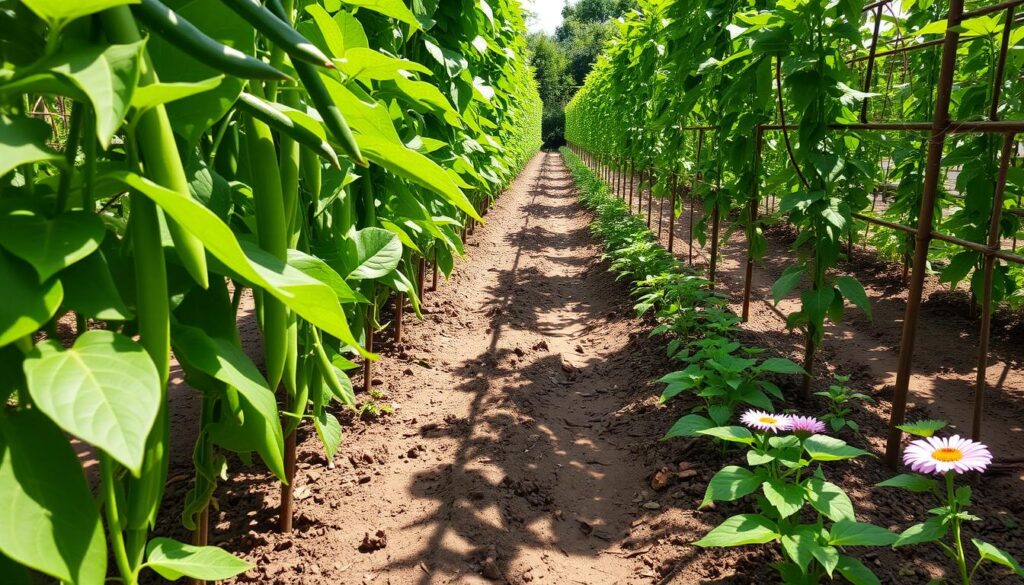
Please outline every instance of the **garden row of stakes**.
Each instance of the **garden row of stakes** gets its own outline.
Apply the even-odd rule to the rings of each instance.
[[[775,302],[798,290],[802,309],[788,316],[787,326],[806,332],[803,396],[809,397],[816,352],[822,342],[826,318],[839,323],[846,301],[871,314],[868,297],[860,283],[830,271],[857,242],[872,246],[884,257],[903,261],[910,278],[886,457],[893,467],[898,459],[925,279],[932,270],[953,287],[967,279],[974,303],[980,305],[980,337],[972,435],[981,437],[992,310],[1001,302],[1018,308],[1024,295],[1024,255],[1019,248],[1024,184],[1017,136],[1024,131],[1023,28],[1015,12],[1024,1],[1012,0],[1000,3],[887,0],[868,3],[783,0],[779,2],[704,0],[697,5],[667,1],[646,1],[619,24],[619,34],[566,109],[566,136],[572,150],[596,163],[621,196],[632,201],[635,177],[657,197],[671,198],[672,220],[682,211],[680,192],[705,211],[696,227],[698,240],[711,242],[709,278],[714,284],[724,219],[746,233],[747,259],[742,318],[748,318],[752,269],[765,253],[764,225],[783,219],[796,228],[800,261],[789,267],[771,289]]]
[[[209,510],[220,480],[253,453],[281,482],[280,530],[291,531],[297,426],[311,420],[330,462],[341,443],[341,427],[332,410],[356,405],[350,374],[362,367],[369,388],[374,333],[389,323],[381,309],[393,299],[396,338],[406,302],[418,313],[426,272],[450,274],[471,226],[539,148],[541,107],[527,55],[522,11],[516,0],[425,0],[411,3],[365,0],[169,0],[1,0],[0,9],[0,276],[4,297],[0,313],[0,502],[0,574],[4,583],[30,583],[32,570],[69,584],[99,585],[113,575],[131,585],[151,571],[166,579],[220,580],[237,575],[251,566],[209,542]],[[195,535],[192,545],[150,535],[162,503],[170,455],[167,388],[172,353],[202,400],[194,453],[195,477],[180,518]],[[240,305],[252,297],[264,351],[260,365],[246,355],[238,323]],[[86,476],[70,438],[80,439],[99,460],[98,475]]]

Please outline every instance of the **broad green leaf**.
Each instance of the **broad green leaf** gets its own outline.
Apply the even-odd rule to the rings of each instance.
[[[846,555],[840,555],[835,569],[847,580],[853,585],[881,585],[879,580],[870,569],[857,559]]]
[[[111,139],[121,125],[129,106],[139,78],[144,40],[133,44],[119,45],[92,45],[85,47],[72,47],[54,56],[45,66],[54,74],[66,79],[84,93],[91,103],[95,117],[97,137],[103,147],[108,148]]]
[[[806,497],[810,504],[819,512],[835,522],[854,519],[854,511],[852,502],[847,494],[837,485],[818,479],[810,479],[806,485]]]
[[[354,264],[346,278],[357,280],[369,280],[382,278],[393,271],[401,260],[402,254],[402,246],[397,236],[386,229],[370,227],[353,233],[349,241],[353,249],[353,256]]]
[[[763,483],[761,487],[765,496],[768,501],[778,512],[782,518],[786,518],[798,512],[803,506],[804,488],[798,484],[794,484],[778,479],[774,479]]]
[[[102,585],[106,576],[107,553],[103,527],[79,460],[63,432],[37,409],[0,412],[0,552],[18,563],[61,580],[79,585]]]
[[[799,282],[803,274],[803,270],[801,266],[791,267],[786,269],[783,274],[773,285],[771,289],[773,300],[776,305],[794,289]]]
[[[929,492],[934,490],[938,484],[936,480],[919,474],[901,474],[877,484],[878,487],[893,487],[905,489],[912,492]]]
[[[137,88],[131,100],[131,107],[141,113],[154,107],[194,96],[217,88],[224,80],[224,74],[195,82],[185,82],[157,83]]]
[[[333,19],[339,28],[344,39],[345,50],[355,47],[369,47],[369,42],[366,34],[361,22],[353,15],[349,12],[344,10],[340,10],[334,14]],[[340,57],[344,53],[337,55]]]
[[[696,414],[689,414],[679,419],[670,429],[662,439],[665,440],[680,437],[691,437],[696,435],[698,431],[711,428],[715,425],[710,419]]]
[[[30,266],[0,250],[0,280],[3,284],[3,301],[0,305],[0,347],[11,343],[37,330],[49,320],[57,310],[63,298],[64,292],[60,281],[54,278],[40,284],[37,275]]]
[[[336,417],[325,410],[320,410],[322,411],[314,416],[314,423],[316,431],[324,447],[328,461],[332,461],[340,445],[342,437],[342,429],[340,424]]]
[[[141,469],[147,438],[160,408],[162,383],[155,365],[144,349],[128,337],[107,330],[92,330],[81,335],[70,348],[64,349],[57,340],[45,340],[26,356],[24,368],[29,390],[36,407],[69,433],[99,448],[137,475]]]
[[[87,15],[94,14],[113,7],[128,4],[137,3],[141,0],[76,0],[72,1],[64,0],[23,0],[25,5],[42,18],[52,25],[58,26]]]
[[[834,461],[854,458],[868,453],[860,449],[849,446],[845,441],[823,435],[814,435],[805,440],[804,444],[804,448],[813,459],[820,461]]]
[[[382,103],[372,101],[372,98],[362,99],[351,90],[332,78],[325,75],[320,75],[333,101],[342,112],[347,122],[355,133],[363,140],[374,138],[399,146],[405,146],[395,128],[390,115]]]
[[[803,368],[791,360],[783,358],[768,358],[757,367],[757,370],[764,372],[769,372],[785,374],[799,374],[804,373]]]
[[[801,293],[802,310],[808,317],[812,323],[821,323],[830,307],[835,296],[835,289],[830,287],[825,287],[817,290],[811,289],[806,290]]]
[[[395,79],[396,86],[401,93],[427,109],[439,112],[447,123],[458,128],[462,128],[462,119],[458,112],[436,86],[428,82],[408,79],[404,77],[399,77]]]
[[[67,284],[63,303],[64,307],[77,312],[86,317],[101,320],[124,321],[133,319],[133,313],[125,304],[117,288],[105,256],[100,249],[62,271],[60,275],[62,283]]]
[[[283,436],[275,396],[257,367],[241,349],[229,341],[209,336],[198,328],[176,324],[172,330],[172,342],[175,353],[186,369],[194,368],[237,390],[243,415],[241,423],[229,417],[219,423],[212,434],[216,442],[223,439],[223,446],[237,452],[256,451],[273,474],[283,481],[285,477],[283,456],[284,448]]]
[[[1008,553],[988,543],[976,538],[970,539],[978,551],[981,558],[996,563],[1012,570],[1014,574],[1020,577],[1024,577],[1024,571],[1016,560]]]
[[[784,551],[791,561],[801,568],[801,572],[806,572],[810,563],[814,558],[814,549],[819,548],[817,528],[809,526],[797,526],[791,534],[786,534],[782,536],[780,542]]]
[[[215,88],[167,103],[167,113],[174,131],[185,138],[187,144],[195,144],[203,133],[226,114],[241,93],[247,80],[227,75]],[[186,0],[163,0],[170,8],[214,39],[243,53],[255,55],[255,32],[252,26],[222,2]],[[161,84],[174,83],[201,83],[221,75],[220,71],[208,66],[157,35],[153,35],[150,39],[147,50]]]
[[[184,576],[196,579],[214,581],[228,579],[246,571],[255,566],[234,556],[218,547],[210,546],[194,546],[166,538],[154,538],[147,545],[147,557],[145,565],[166,579],[175,581]]]
[[[10,252],[28,262],[35,268],[41,282],[45,281],[58,272],[91,254],[97,250],[105,235],[103,223],[97,214],[85,211],[74,211],[66,212],[51,220],[32,211],[21,209],[0,217],[0,244]]]
[[[823,567],[830,578],[832,577],[834,571],[838,564],[840,555],[837,549],[832,546],[818,546],[811,550],[813,556]]]
[[[395,144],[383,139],[371,136],[358,136],[357,141],[364,155],[370,160],[398,176],[409,180],[438,194],[473,218],[482,221],[474,206],[444,170],[428,158],[400,144]]]
[[[288,252],[288,265],[299,270],[308,276],[326,284],[334,291],[341,303],[364,303],[368,300],[361,294],[354,290],[349,285],[337,272],[321,259],[290,248]]]
[[[835,283],[837,288],[844,298],[866,313],[869,318],[872,317],[871,305],[868,296],[860,282],[855,278],[851,276],[840,276]]]
[[[916,524],[908,528],[900,534],[893,544],[894,547],[904,546],[936,541],[944,537],[948,529],[946,525],[942,523],[942,519],[934,516],[923,523]]]
[[[348,77],[356,79],[368,84],[373,81],[392,80],[400,78],[403,71],[424,73],[430,76],[431,70],[419,63],[389,56],[369,48],[355,47],[345,51],[345,58],[333,60],[339,70]]]
[[[331,18],[331,16],[320,4],[310,4],[305,7],[306,12],[312,17],[315,24],[319,30],[326,44],[326,49],[329,56],[342,57],[345,55],[346,47],[345,36],[337,21]]]
[[[0,115],[0,176],[6,175],[17,167],[31,163],[64,161],[62,157],[47,146],[47,142],[51,139],[51,128],[41,120],[23,117],[11,119]]]
[[[708,485],[701,506],[702,508],[715,501],[732,501],[753,493],[761,484],[762,478],[746,469],[738,466],[727,466],[716,473],[711,479]]]
[[[754,514],[740,514],[729,518],[713,529],[701,539],[693,544],[697,546],[704,547],[731,547],[752,544],[761,544],[770,542],[780,537],[775,524],[766,517]]]
[[[700,430],[696,432],[697,434],[711,436],[725,441],[734,442],[745,444],[749,444],[753,443],[753,435],[747,429],[737,426],[723,426]]]
[[[909,434],[926,438],[933,436],[933,434],[948,425],[945,421],[935,420],[923,420],[899,425],[898,424],[897,428]]]
[[[343,0],[344,4],[365,8],[377,12],[406,24],[410,25],[412,33],[420,28],[420,25],[414,14],[406,5],[402,0]]]
[[[897,535],[881,527],[866,523],[857,522],[850,519],[844,519],[834,523],[830,531],[829,544],[835,546],[887,546],[892,544],[897,540]]]
[[[241,245],[227,225],[208,209],[193,199],[183,197],[141,176],[125,171],[114,171],[104,175],[142,193],[158,204],[169,216],[202,241],[208,252],[243,280],[265,290],[284,303],[301,317],[367,356],[377,357],[362,350],[352,334],[335,292],[332,288],[275,258],[251,244]]]

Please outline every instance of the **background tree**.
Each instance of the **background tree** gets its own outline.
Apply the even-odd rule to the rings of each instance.
[[[531,61],[536,71],[540,94],[544,105],[543,124],[543,135],[546,148],[556,148],[564,144],[564,107],[583,83],[606,42],[613,37],[615,26],[612,21],[637,6],[637,0],[580,0],[571,4],[566,3],[562,10],[563,24],[557,28],[553,36],[542,32],[531,34],[529,38]]]

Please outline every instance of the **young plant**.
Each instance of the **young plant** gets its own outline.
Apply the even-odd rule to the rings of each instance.
[[[844,441],[821,434],[825,429],[824,423],[813,417],[779,415],[751,409],[742,416],[743,426],[723,426],[701,430],[696,433],[747,446],[746,466],[728,465],[714,475],[709,483],[701,507],[717,502],[733,501],[758,493],[755,512],[735,515],[727,519],[694,544],[704,548],[727,547],[772,543],[780,544],[783,561],[774,565],[786,584],[813,585],[838,573],[855,585],[880,583],[870,569],[857,559],[844,553],[845,546],[890,546],[898,536],[883,528],[856,520],[851,500],[839,486],[827,480],[821,465],[866,455],[865,451],[847,445]]]
[[[815,393],[817,396],[821,396],[827,399],[829,412],[820,418],[831,428],[833,432],[838,433],[845,428],[849,428],[856,433],[860,433],[860,427],[857,422],[849,418],[853,411],[852,404],[858,401],[874,403],[872,398],[845,385],[851,380],[849,376],[836,375],[834,378],[836,383],[830,386],[828,390]]]
[[[966,510],[972,503],[972,489],[966,485],[956,486],[958,477],[972,471],[983,473],[993,460],[987,445],[955,435],[945,438],[933,437],[934,433],[945,426],[945,422],[928,420],[900,426],[903,431],[923,438],[912,441],[904,451],[903,461],[914,473],[901,474],[878,484],[882,487],[893,487],[916,493],[931,493],[939,502],[941,506],[929,510],[930,518],[903,531],[892,545],[896,547],[934,542],[955,564],[960,582],[964,585],[972,583],[979,568],[986,560],[1006,567],[1019,577],[1024,577],[1024,570],[1010,554],[978,538],[970,539],[978,554],[977,560],[970,563],[963,542],[962,525],[981,519]]]

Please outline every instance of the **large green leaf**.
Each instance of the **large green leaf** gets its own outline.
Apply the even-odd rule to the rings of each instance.
[[[161,400],[161,381],[155,365],[145,350],[131,339],[111,331],[93,330],[82,334],[69,349],[64,349],[57,340],[42,341],[25,359],[24,368],[29,390],[36,406],[66,431],[101,449],[137,475],[142,465],[146,440],[157,416]]]
[[[804,448],[813,459],[820,461],[834,461],[854,458],[863,455],[867,454],[867,452],[857,448],[848,445],[845,441],[824,435],[813,435],[804,442]]]
[[[841,575],[853,585],[881,585],[879,580],[870,569],[857,559],[846,555],[840,555],[836,568]]]
[[[63,304],[65,308],[75,311],[86,317],[103,320],[124,321],[133,318],[133,313],[124,302],[113,279],[110,267],[101,249],[62,271],[60,276],[62,283],[66,283],[65,296]]]
[[[370,136],[358,136],[357,141],[363,153],[373,162],[382,166],[393,173],[409,180],[438,194],[471,217],[482,220],[470,201],[443,169],[431,160],[417,152],[402,145],[397,145],[382,139]]]
[[[679,437],[691,437],[696,435],[698,431],[711,428],[715,426],[714,422],[708,418],[697,414],[689,414],[679,419],[670,429],[662,439],[663,440]]]
[[[345,57],[334,61],[340,71],[347,76],[361,81],[367,84],[373,81],[392,80],[403,77],[402,72],[417,72],[431,74],[431,70],[419,63],[389,56],[369,48],[355,47],[345,51]]]
[[[766,517],[754,514],[740,514],[727,519],[693,545],[703,547],[731,547],[770,542],[780,537],[775,524]]]
[[[58,25],[120,5],[138,3],[138,0],[23,0],[25,5],[42,18],[52,25]]]
[[[836,279],[836,287],[844,298],[865,312],[869,318],[872,317],[871,305],[868,296],[860,282],[855,278],[851,276],[841,276]]]
[[[912,492],[928,492],[932,491],[938,486],[938,482],[934,479],[918,474],[900,474],[877,484],[878,487],[893,487],[905,489]]]
[[[30,210],[20,209],[0,216],[0,244],[10,252],[28,262],[35,268],[41,282],[45,281],[53,275],[96,251],[105,236],[105,230],[101,219],[94,213],[83,211],[72,211],[64,213],[51,220]]]
[[[806,496],[811,505],[819,512],[835,522],[842,520],[854,520],[853,504],[848,495],[837,485],[818,479],[810,479],[806,485]]]
[[[700,507],[704,507],[715,501],[732,501],[753,493],[762,484],[762,477],[753,473],[746,469],[738,466],[726,466],[715,474],[709,482],[702,502]]]
[[[222,580],[231,578],[250,569],[253,565],[234,556],[218,547],[210,546],[194,546],[166,538],[155,538],[148,543],[146,565],[166,579],[175,581],[184,576],[200,580]]]
[[[340,424],[336,417],[322,409],[314,415],[314,423],[316,431],[324,447],[328,461],[332,461],[341,443],[342,437],[342,429]]]
[[[270,470],[279,478],[283,480],[285,476],[283,457],[283,437],[275,396],[257,367],[241,349],[229,341],[209,336],[199,328],[176,324],[172,330],[172,341],[175,353],[187,371],[194,368],[236,389],[242,402],[240,406],[244,415],[242,421],[228,420],[222,424],[238,432],[230,432],[230,444],[225,446],[239,452],[257,451]],[[214,437],[223,437],[228,435],[226,428],[220,428]]]
[[[0,412],[0,551],[12,560],[58,579],[78,585],[102,585],[106,576],[107,554],[103,528],[97,507],[91,496],[80,462],[63,432],[37,410]]]
[[[215,88],[167,103],[167,113],[175,132],[183,136],[188,144],[195,144],[203,133],[226,114],[243,90],[246,80],[227,75]],[[255,54],[255,32],[252,26],[227,6],[225,2],[188,0],[163,0],[167,5],[183,18],[195,25],[211,38],[249,55]],[[161,83],[176,82],[204,82],[219,76],[221,72],[207,65],[158,36],[154,34],[147,49]]]
[[[54,278],[40,284],[36,273],[28,266],[0,249],[0,280],[3,284],[4,301],[0,303],[0,347],[8,344],[37,330],[53,316],[62,301],[64,292],[60,281]]]
[[[329,76],[321,75],[330,97],[341,111],[353,131],[364,139],[374,137],[398,145],[403,145],[385,105],[378,102],[367,102],[373,98],[362,99],[351,90]]]
[[[0,177],[20,166],[38,162],[54,162],[63,160],[61,156],[49,148],[47,144],[51,137],[51,128],[41,120],[21,117],[10,119],[4,116],[0,116]]]
[[[412,31],[418,30],[420,25],[413,12],[408,8],[403,0],[342,0],[347,4],[372,10],[411,26]]]
[[[297,269],[307,275],[324,283],[333,289],[341,303],[364,303],[368,300],[361,294],[354,290],[337,272],[321,259],[296,250],[288,250],[288,265]]]
[[[369,227],[353,233],[348,241],[352,247],[352,256],[353,262],[347,278],[358,280],[368,280],[382,278],[394,270],[402,258],[402,245],[397,236],[386,229]]]
[[[91,45],[87,47],[71,47],[59,53],[46,63],[46,67],[56,75],[62,77],[82,91],[89,100],[95,117],[97,137],[104,149],[109,146],[110,140],[121,125],[124,117],[128,110],[140,74],[143,40],[133,44],[119,45]]]
[[[753,436],[746,428],[737,426],[720,426],[696,431],[696,434],[709,436],[731,442],[735,442],[745,444],[752,444],[754,441]]]
[[[897,540],[897,535],[881,527],[866,523],[862,523],[849,519],[845,519],[834,523],[830,532],[829,544],[835,546],[887,546],[892,544]]]
[[[762,489],[765,496],[768,501],[778,512],[782,518],[786,518],[798,512],[803,507],[804,501],[804,489],[798,484],[790,483],[780,479],[772,479],[762,484]]]
[[[208,251],[238,277],[266,291],[283,302],[300,316],[366,356],[377,357],[360,348],[350,329],[335,292],[330,286],[305,274],[250,244],[243,246],[224,222],[204,206],[190,198],[185,198],[141,176],[125,171],[114,171],[104,175],[142,193],[158,204],[169,216],[202,241]]]
[[[970,539],[978,551],[981,558],[996,563],[1012,570],[1014,574],[1020,577],[1024,577],[1024,572],[1016,559],[1008,553],[988,543],[976,538]]]

